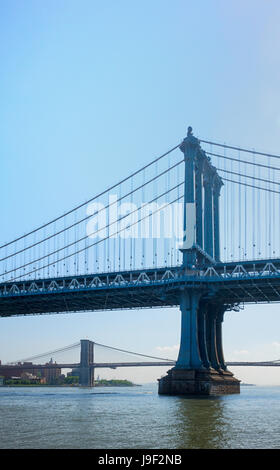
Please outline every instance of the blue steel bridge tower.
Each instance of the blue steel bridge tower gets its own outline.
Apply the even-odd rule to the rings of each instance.
[[[224,361],[222,343],[222,325],[224,313],[228,307],[212,292],[206,292],[199,282],[191,283],[185,285],[178,294],[181,313],[181,337],[179,353],[175,367],[168,371],[167,375],[159,380],[159,394],[197,394],[201,395],[236,393],[240,393],[240,383],[227,368]],[[193,136],[191,127],[189,126],[187,136],[179,147],[184,154],[185,168],[184,217],[184,235],[181,250],[183,254],[183,270],[185,275],[195,276],[204,265],[212,266],[220,261],[219,210],[219,197],[223,182],[209,158],[200,146],[199,140]]]

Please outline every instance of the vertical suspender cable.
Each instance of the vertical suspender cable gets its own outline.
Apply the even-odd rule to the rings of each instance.
[[[143,222],[142,224],[141,222],[139,229],[141,230],[142,246],[142,254],[141,265],[144,269],[146,267],[145,258],[145,247],[146,249],[145,242],[147,234],[143,232],[145,231]],[[142,204],[146,203],[145,202],[145,184],[144,186],[145,180],[145,168],[143,171],[143,177],[142,196]]]
[[[130,252],[129,254],[130,258],[129,262],[130,270],[132,269],[133,261],[133,235],[134,225],[132,229],[130,226]],[[133,188],[133,176],[131,179],[131,197],[130,195],[131,211],[133,207],[133,192],[132,194]],[[132,223],[132,220],[130,220],[130,223]],[[138,229],[138,226],[137,227]]]
[[[271,192],[268,192],[269,202],[269,216],[268,214],[269,220],[268,226],[269,230],[269,256],[271,259],[271,234],[272,222],[271,215],[272,205],[272,201]],[[270,168],[269,169],[268,179],[270,182],[271,173]],[[270,157],[268,157],[268,165],[270,166]],[[268,183],[268,184],[268,188],[270,191],[271,187],[270,183]]]
[[[104,207],[106,207],[104,216],[104,220],[106,228],[105,231],[106,231],[105,240],[103,244],[104,248],[104,264],[103,271],[105,272],[109,272],[110,270],[110,244],[111,240],[110,235],[110,228],[109,224],[110,218],[110,196],[108,191],[104,200]]]
[[[122,252],[121,247],[122,249],[121,244],[121,238],[120,234],[118,234],[118,238],[119,254],[118,264],[119,272],[121,269],[121,258]],[[121,199],[121,195],[122,193],[121,189],[121,185],[119,185],[119,199]],[[118,217],[118,232],[120,228],[119,226],[120,222],[119,221],[119,214]]]
[[[244,200],[245,210],[245,225],[244,242],[244,259],[246,259],[247,255],[247,189],[248,188],[244,187],[245,189],[244,194],[245,202]]]
[[[255,248],[256,244],[255,233],[255,224],[256,220],[255,207],[255,191],[256,191],[253,187],[252,191],[253,201],[253,208],[252,212],[253,222],[253,234],[252,238],[253,246],[253,259],[255,259]],[[256,168],[254,164],[253,169],[253,175],[255,178],[255,172]],[[253,153],[253,162],[255,165],[255,153]]]
[[[224,194],[224,261],[227,261],[227,202],[228,198],[227,195],[228,191],[228,187],[226,186]],[[224,169],[226,169],[227,162],[225,158],[224,161]],[[224,146],[224,155],[225,157],[226,150]]]
[[[240,151],[238,152],[239,160],[239,164],[238,162],[239,170],[239,188],[238,186],[239,196],[238,200],[239,202],[239,259],[241,259],[241,219],[242,221],[241,212],[242,207],[241,202],[241,186],[240,181],[241,183],[241,177],[240,172],[241,174],[241,170],[240,165],[241,167],[240,158]]]

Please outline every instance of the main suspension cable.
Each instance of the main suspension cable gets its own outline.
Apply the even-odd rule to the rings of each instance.
[[[235,158],[226,156],[223,155],[210,152],[207,151],[206,154],[210,155],[224,159],[230,160],[250,165],[266,168],[276,170],[280,170],[280,167],[276,167],[263,164],[259,163],[256,163]]]
[[[36,359],[41,358],[58,353],[64,352],[68,350],[76,348],[81,345],[79,344],[81,343],[74,343],[74,344],[63,347],[56,350],[51,351],[41,354],[35,355],[31,357],[10,362],[7,364],[12,364],[22,362],[24,362]]]
[[[248,175],[241,173],[228,170],[221,168],[217,168],[218,171],[220,171],[228,173],[235,175],[260,181],[268,183],[280,185],[280,182],[274,181],[267,179],[262,178],[250,175]]]
[[[94,235],[100,231],[103,230],[112,225],[115,225],[115,222],[112,222],[92,233],[56,250],[41,257],[31,261],[25,264],[0,274],[0,276],[6,276],[6,275],[36,263],[57,253],[64,250],[69,247],[77,244],[90,236]],[[73,256],[81,252],[106,240],[111,237],[113,237],[129,227],[124,227],[124,228],[98,241],[72,253],[60,259],[56,260],[56,263],[60,262]],[[121,220],[126,217],[130,216],[134,213],[155,201],[161,197],[183,185],[184,182],[179,183],[179,184],[159,195],[139,208],[137,208],[133,211],[123,216],[118,220]],[[54,264],[54,262],[47,263],[48,264],[35,269],[29,272],[13,278],[13,280],[20,278],[25,275],[27,275],[36,272]],[[161,207],[155,211],[140,219],[130,225],[130,227],[138,223],[162,209],[171,203],[167,203],[164,207]],[[173,203],[182,198],[183,196],[172,202]]]
[[[70,229],[87,220],[93,216],[93,214],[91,214],[79,220],[67,227],[65,227],[61,230],[42,239],[32,244],[4,257],[0,259],[0,262],[4,261],[26,251],[65,232]],[[181,160],[169,168],[160,173],[146,182],[139,186],[133,190],[122,196],[117,200],[112,203],[110,203],[103,207],[98,211],[99,214],[106,209],[107,209],[127,197],[133,194],[155,180],[159,178],[176,167],[184,162],[184,160]]]
[[[114,350],[118,351],[135,355],[149,358],[154,359],[158,359],[166,361],[175,362],[175,360],[165,358],[161,358],[152,356],[139,353],[134,352],[121,349],[109,346],[94,342],[94,345],[97,345],[105,348],[108,349]]]
[[[222,177],[223,180],[234,183],[239,184],[250,187],[256,189],[258,189],[273,193],[280,194],[280,191],[277,191],[272,189],[256,186],[252,185],[248,183],[236,181],[226,178]]]
[[[92,198],[81,204],[72,209],[47,223],[42,225],[35,229],[11,241],[0,246],[0,250],[40,230],[48,226],[79,209],[84,206],[88,204],[94,200],[97,199],[108,192],[122,184],[139,173],[157,162],[178,148],[182,144],[178,144],[168,151],[158,157],[151,162],[122,180],[108,188]]]
[[[221,144],[209,141],[199,139],[199,141],[204,143],[221,147],[230,149],[244,152],[252,154],[264,156],[271,157],[275,158],[280,159],[280,155],[271,154],[248,149],[243,148],[239,147],[231,146],[225,144]]]

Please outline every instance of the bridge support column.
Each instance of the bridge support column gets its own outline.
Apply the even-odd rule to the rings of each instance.
[[[206,332],[207,336],[206,340],[207,344],[208,355],[212,369],[219,370],[221,369],[218,357],[217,348],[217,338],[216,333],[217,331],[216,326],[217,328],[216,319],[217,313],[215,307],[210,306],[207,313],[207,325]]]
[[[203,368],[203,365],[200,353],[198,339],[198,309],[200,294],[194,291],[186,291],[182,293],[180,305],[181,313],[181,340],[179,353],[176,368],[185,369],[199,369]]]
[[[79,379],[79,383],[81,386],[90,387],[94,386],[94,369],[91,365],[94,361],[94,342],[87,340],[81,340],[81,353],[80,358]]]
[[[198,333],[199,347],[203,364],[206,369],[210,369],[210,363],[208,355],[207,345],[206,338],[206,315],[207,313],[203,304],[199,309],[198,314]]]
[[[225,394],[240,393],[240,381],[233,377],[233,374],[226,369],[223,357],[221,328],[222,328],[223,315],[225,308],[221,305],[212,303],[210,304],[203,302],[199,293],[193,289],[189,289],[184,291],[181,296],[181,300],[180,304],[182,321],[181,326],[181,341],[179,353],[175,367],[168,371],[167,375],[159,380],[159,394],[176,395],[220,395]]]
[[[222,324],[224,316],[224,308],[220,308],[217,313],[216,320],[216,337],[217,353],[220,366],[224,371],[227,371],[227,368],[224,359],[222,343]]]

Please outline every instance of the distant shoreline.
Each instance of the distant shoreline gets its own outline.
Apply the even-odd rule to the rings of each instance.
[[[64,383],[60,384],[55,384],[33,383],[27,384],[19,383],[16,383],[12,384],[4,384],[0,387],[10,388],[17,387],[47,387],[72,388],[76,388],[81,387],[81,385],[77,383],[68,384]],[[94,383],[94,384],[93,388],[98,387],[133,387],[142,386],[139,384],[134,384],[134,383],[127,380],[105,380],[105,379]]]

